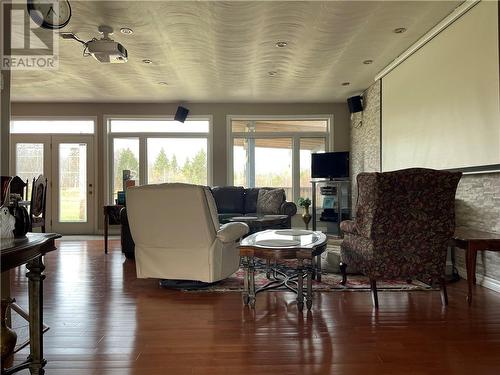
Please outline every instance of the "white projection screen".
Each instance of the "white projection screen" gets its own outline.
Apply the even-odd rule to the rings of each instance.
[[[454,22],[384,77],[382,79],[382,170],[387,171],[412,167],[424,167],[438,169],[456,169],[500,165],[500,104],[498,8],[497,2],[483,0]]]

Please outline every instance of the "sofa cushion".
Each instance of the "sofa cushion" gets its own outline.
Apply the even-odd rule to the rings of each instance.
[[[244,212],[244,187],[226,186],[228,187],[216,187],[212,188],[212,192],[217,206],[217,213],[239,213]]]
[[[245,191],[244,212],[247,213],[253,213],[257,212],[257,202],[260,188],[246,188]]]
[[[258,196],[257,203],[257,213],[262,214],[279,214],[280,212],[281,205],[284,199],[285,194],[284,189],[271,189],[273,190],[260,189]]]

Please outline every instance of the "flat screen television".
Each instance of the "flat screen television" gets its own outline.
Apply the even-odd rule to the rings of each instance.
[[[345,179],[349,177],[349,152],[330,152],[326,153],[313,153],[311,160],[311,178]]]

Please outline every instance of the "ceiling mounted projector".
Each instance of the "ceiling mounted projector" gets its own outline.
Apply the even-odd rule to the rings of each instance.
[[[121,44],[113,40],[108,36],[113,34],[113,29],[108,26],[102,25],[98,27],[99,33],[103,35],[101,39],[94,38],[87,42],[81,40],[73,33],[68,32],[59,34],[64,39],[73,39],[84,45],[83,56],[93,56],[98,61],[102,63],[124,63],[128,61],[128,54],[126,48]]]

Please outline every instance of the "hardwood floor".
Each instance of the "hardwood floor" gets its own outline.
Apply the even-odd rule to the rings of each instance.
[[[372,310],[369,292],[334,292],[316,293],[312,314],[297,314],[294,295],[284,292],[270,292],[258,295],[255,314],[243,307],[240,293],[179,292],[161,289],[156,280],[138,280],[135,276],[135,264],[122,257],[119,241],[110,241],[110,254],[103,255],[103,241],[58,241],[58,250],[46,256],[45,305],[45,321],[51,328],[45,335],[45,356],[48,361],[46,374],[147,374],[475,374],[500,374],[500,294],[477,286],[471,308],[466,303],[466,282],[449,285],[449,307],[442,309],[439,292],[379,292],[380,310]],[[22,306],[27,306],[25,269],[18,269],[13,276],[13,295]],[[15,359],[24,359],[28,350],[24,349]]]

